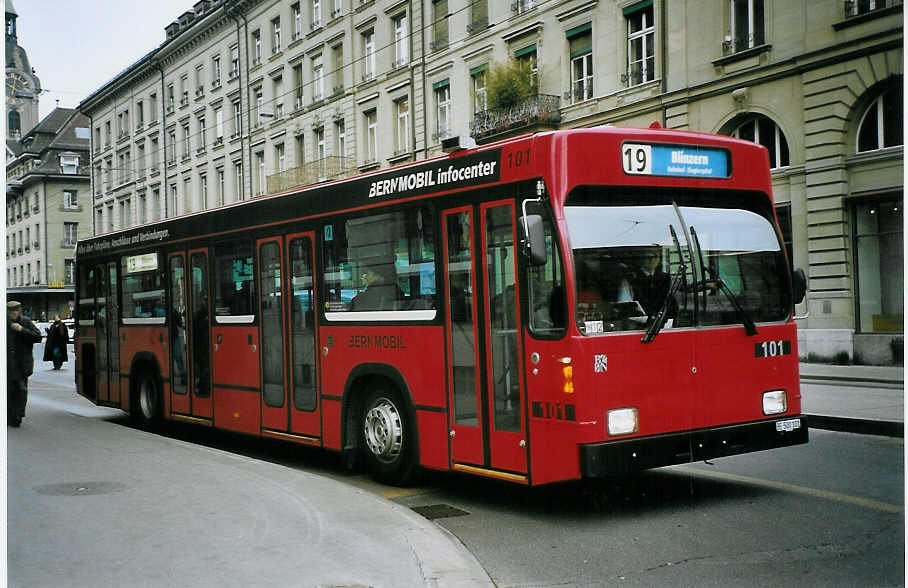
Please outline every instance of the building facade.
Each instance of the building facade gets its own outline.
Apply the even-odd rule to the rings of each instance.
[[[880,363],[900,362],[903,337],[902,166],[902,4],[900,0],[592,0],[491,2],[487,0],[202,0],[167,27],[165,41],[83,101],[80,109],[91,118],[94,232],[100,233],[336,177],[439,154],[441,138],[468,133],[483,142],[521,132],[600,125],[646,126],[655,121],[666,127],[729,134],[763,143],[768,149],[779,218],[794,267],[805,268],[811,284],[806,301],[798,307],[801,357]],[[505,108],[491,98],[492,82],[511,59],[524,67],[532,94]]]
[[[38,320],[49,320],[57,313],[63,318],[70,318],[74,299],[75,247],[81,229],[85,237],[90,219],[89,126],[87,117],[74,109],[57,108],[17,141],[7,141],[7,148],[14,150],[14,157],[8,157],[6,169],[6,240],[7,298],[21,301],[25,314]]]

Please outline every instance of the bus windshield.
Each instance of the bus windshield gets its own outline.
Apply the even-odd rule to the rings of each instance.
[[[617,331],[642,330],[665,307],[665,328],[740,324],[744,321],[764,322],[785,320],[789,314],[791,301],[785,257],[772,223],[766,217],[746,209],[687,205],[682,196],[669,203],[628,205],[626,197],[616,206],[613,198],[591,199],[589,192],[580,200],[568,201],[565,212],[576,275],[576,319],[581,332],[588,334]],[[679,283],[673,289],[670,284],[677,279]]]

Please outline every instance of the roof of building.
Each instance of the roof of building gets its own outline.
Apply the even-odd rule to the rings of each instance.
[[[8,14],[12,14],[18,16],[18,14],[14,8],[12,0],[5,0],[5,13]]]
[[[88,152],[90,144],[88,132],[89,120],[87,116],[75,109],[57,107],[19,140],[7,139],[7,148],[17,157],[26,154],[43,160],[36,166],[30,169],[28,174],[53,174],[60,173],[59,161],[54,157],[43,157],[50,151],[60,152],[75,151]],[[77,132],[77,128],[85,128],[81,134]]]

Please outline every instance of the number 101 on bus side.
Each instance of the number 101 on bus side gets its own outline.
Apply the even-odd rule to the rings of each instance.
[[[657,129],[600,128],[550,132],[464,149],[433,159],[200,212],[82,241],[77,254],[77,382],[79,393],[98,404],[120,408],[147,425],[175,420],[338,451],[385,483],[406,483],[419,468],[449,470],[531,485],[583,478],[621,476],[644,469],[805,443],[808,436],[799,387],[794,308],[807,290],[803,272],[791,272],[775,218],[765,151],[761,146],[732,138]]]

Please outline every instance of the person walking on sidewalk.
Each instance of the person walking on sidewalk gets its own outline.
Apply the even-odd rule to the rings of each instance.
[[[69,342],[68,330],[58,314],[54,314],[54,321],[47,330],[47,336],[44,349],[43,362],[52,361],[54,366],[54,370],[59,370],[64,362],[68,361],[67,346]]]
[[[41,334],[39,330],[29,318],[21,315],[21,303],[11,300],[7,305],[7,407],[8,425],[18,427],[25,415],[25,409],[27,401],[27,379],[32,374],[34,362],[32,351],[33,345],[41,341]]]

